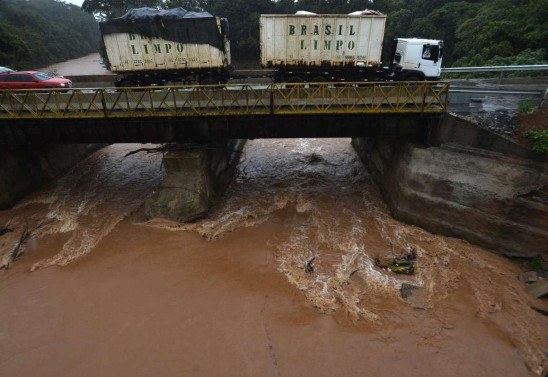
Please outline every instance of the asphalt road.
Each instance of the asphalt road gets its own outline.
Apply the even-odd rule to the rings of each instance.
[[[68,77],[73,79],[74,87],[81,88],[92,88],[113,86],[114,76],[110,71],[106,70],[98,53],[94,53],[77,59],[55,64],[38,70],[49,72]],[[482,93],[476,95],[472,94],[458,99],[455,95],[450,102],[450,111],[461,113],[508,111],[512,112],[516,111],[520,102],[525,100],[535,102],[540,102],[542,98],[537,95],[530,95],[522,94],[516,95],[488,94]],[[451,88],[466,88],[482,90],[487,89],[497,89],[531,91],[546,91],[548,87],[548,81],[548,77],[496,79],[451,79]],[[248,83],[264,83],[270,81],[267,71],[245,70],[235,71],[236,79],[230,81],[237,84]]]

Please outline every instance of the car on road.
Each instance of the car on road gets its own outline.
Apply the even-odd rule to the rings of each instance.
[[[1,66],[0,67],[0,73],[9,72],[13,72],[13,70],[9,68]]]
[[[0,89],[32,89],[55,88],[62,88],[67,89],[72,87],[72,81],[62,77],[55,77],[43,72],[37,71],[11,71],[9,72],[0,73]]]

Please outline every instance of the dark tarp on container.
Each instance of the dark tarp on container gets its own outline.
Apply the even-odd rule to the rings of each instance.
[[[188,11],[182,8],[177,8],[165,10],[160,10],[147,7],[131,9],[124,16],[99,23],[102,35],[118,33],[133,33],[151,38],[161,38],[172,42],[196,44],[208,44],[221,50],[224,51],[224,43],[223,36],[217,27],[216,18],[207,12],[196,12]],[[228,23],[226,19],[221,19],[221,28],[223,33],[227,35],[228,29]]]

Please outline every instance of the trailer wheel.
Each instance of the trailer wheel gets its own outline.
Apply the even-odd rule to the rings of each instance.
[[[123,81],[119,84],[119,87],[133,87],[137,86],[134,82],[127,80]]]
[[[200,85],[214,85],[219,83],[219,81],[212,78],[204,78],[200,83]]]
[[[425,81],[425,79],[415,75],[410,75],[405,78],[405,81]]]
[[[286,81],[286,83],[291,84],[297,84],[304,83],[304,79],[298,76],[290,76]],[[295,85],[291,85],[287,86],[287,85],[284,87],[289,88],[294,88],[297,86]]]
[[[292,76],[288,78],[286,82],[289,83],[303,83],[304,81],[304,79],[299,76]]]
[[[324,83],[329,81],[324,77],[322,76],[315,76],[317,77],[313,77],[310,81],[309,88],[316,88],[321,86],[323,82]]]

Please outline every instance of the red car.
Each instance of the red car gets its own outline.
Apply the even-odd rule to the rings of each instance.
[[[0,89],[28,89],[51,88],[71,88],[72,84],[71,80],[61,77],[54,77],[43,72],[35,71],[14,71],[8,72],[0,73]]]

